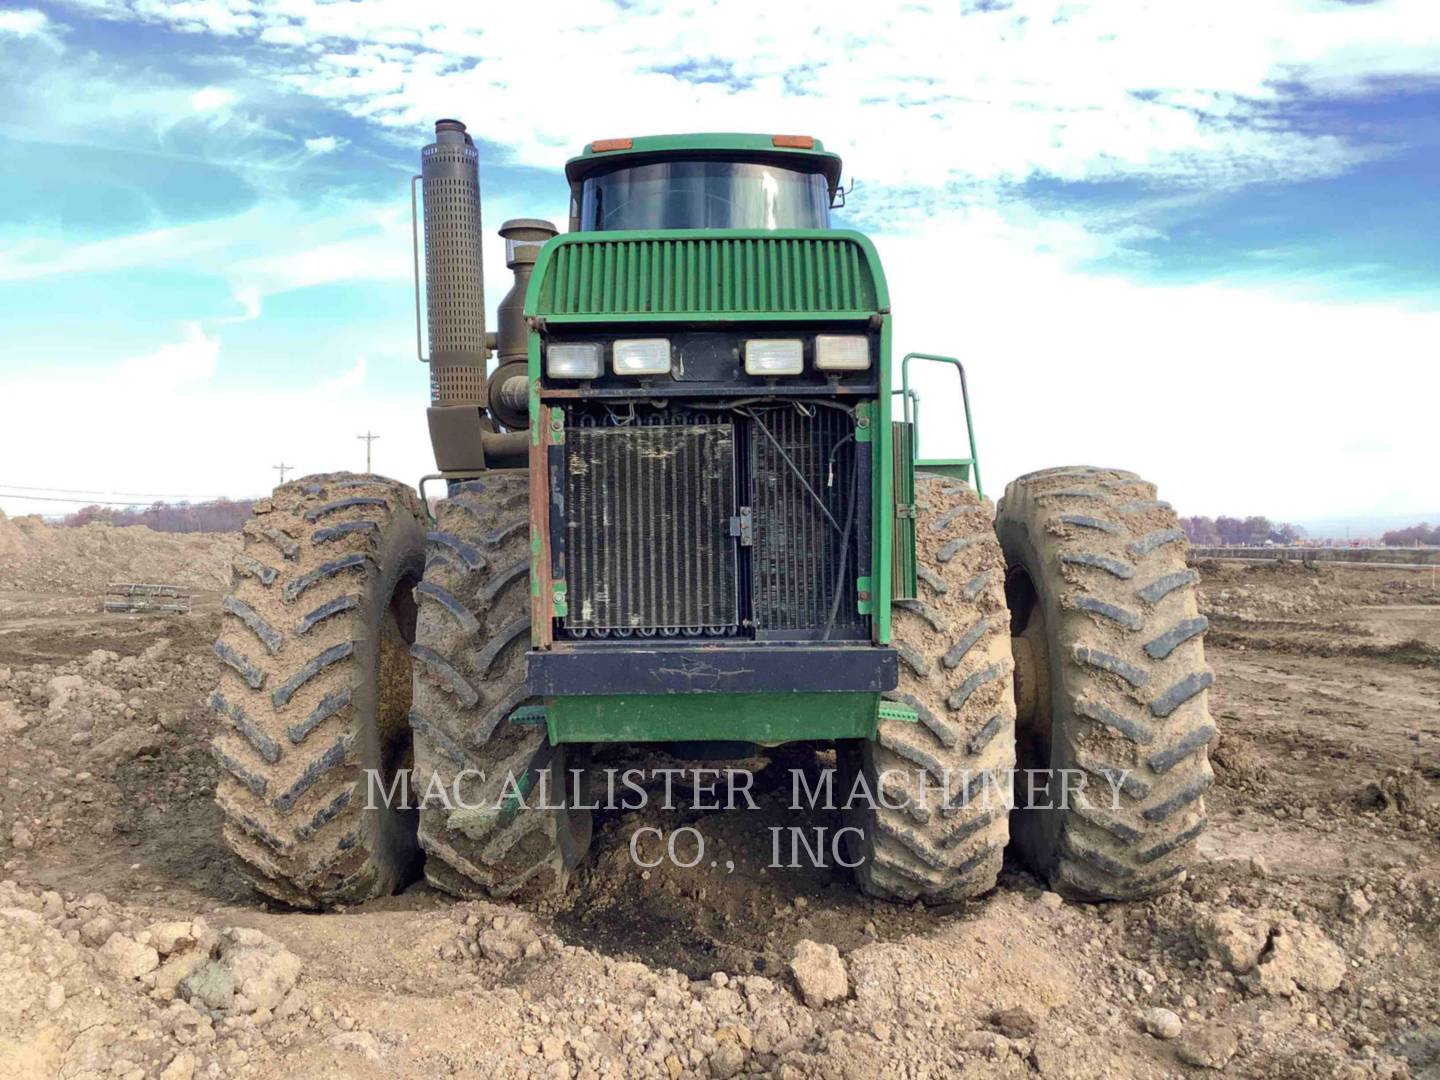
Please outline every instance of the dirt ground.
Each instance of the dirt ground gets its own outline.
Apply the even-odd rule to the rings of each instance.
[[[591,860],[566,897],[542,910],[453,901],[422,886],[361,908],[315,916],[268,907],[234,873],[221,844],[208,745],[218,594],[205,594],[192,616],[99,616],[86,589],[67,591],[0,562],[0,1077],[721,1077],[1178,1076],[1217,1070],[1239,1077],[1440,1076],[1440,592],[1429,572],[1337,566],[1202,564],[1218,743],[1203,864],[1173,893],[1141,904],[1084,906],[1064,902],[1015,865],[989,897],[943,908],[897,907],[859,897],[843,869],[771,869],[771,825],[792,824],[789,769],[819,770],[824,760],[798,749],[758,763],[761,811],[609,812],[599,820]],[[644,872],[630,860],[630,836],[642,826],[698,828],[706,854],[692,870],[667,863]],[[223,574],[230,547],[219,541],[183,549],[194,578]],[[837,949],[801,947],[802,969],[844,996],[808,1004],[790,964],[802,941]]]

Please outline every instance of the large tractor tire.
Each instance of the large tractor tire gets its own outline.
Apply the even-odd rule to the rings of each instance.
[[[1019,788],[1013,830],[1022,855],[1056,890],[1081,899],[1125,899],[1154,894],[1170,887],[1195,858],[1195,841],[1206,825],[1203,796],[1213,779],[1206,749],[1217,734],[1208,711],[1206,689],[1213,679],[1204,659],[1202,637],[1208,622],[1197,610],[1196,573],[1186,567],[1186,538],[1170,505],[1157,500],[1155,487],[1127,471],[1077,467],[1034,472],[1011,483],[999,505],[996,528],[1007,562],[1006,588],[1016,642],[1019,767],[1057,771],[1048,789],[1032,801]],[[1074,781],[1062,791],[1060,769]]]
[[[550,747],[545,725],[516,712],[532,701],[525,692],[526,652],[530,644],[528,481],[524,470],[496,470],[481,479],[460,484],[438,508],[436,529],[429,534],[424,578],[417,591],[420,604],[414,659],[415,784],[425,793],[418,834],[426,853],[425,874],[432,884],[459,897],[538,898],[560,892],[589,847],[591,820],[589,810],[573,809],[577,761],[570,761],[565,747]]]
[[[995,887],[1007,839],[1011,772],[1014,762],[1014,702],[1009,627],[1004,595],[1004,562],[987,510],[969,487],[956,481],[923,473],[916,477],[916,550],[919,598],[894,604],[893,634],[900,661],[900,687],[886,696],[915,710],[920,721],[881,720],[876,740],[842,746],[842,785],[848,797],[858,771],[874,799],[851,799],[845,824],[859,830],[857,879],[865,893],[887,899],[936,903],[971,898]]]
[[[423,569],[424,534],[418,502],[409,487],[372,475],[327,474],[286,483],[258,503],[243,530],[243,552],[234,558],[233,592],[223,600],[223,624],[214,649],[221,662],[221,680],[210,701],[221,722],[212,747],[221,770],[216,797],[224,816],[224,835],[244,875],[264,894],[295,907],[316,908],[389,894],[419,875],[415,813],[387,803],[382,794],[411,763],[409,734],[410,664],[408,651],[416,623],[412,591]]]

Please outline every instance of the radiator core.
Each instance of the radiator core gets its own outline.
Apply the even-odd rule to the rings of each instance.
[[[748,637],[775,641],[840,640],[868,637],[868,623],[857,607],[857,581],[868,573],[869,485],[861,482],[853,417],[838,408],[788,403],[780,407],[754,403],[728,411],[692,409],[648,413],[576,407],[567,416],[563,463],[552,520],[562,526],[566,613],[557,629],[570,637]]]
[[[739,621],[737,590],[737,539],[731,535],[731,520],[736,512],[735,432],[730,422],[570,428],[566,438],[566,556],[569,570],[567,630],[583,632],[665,634],[733,633]]]

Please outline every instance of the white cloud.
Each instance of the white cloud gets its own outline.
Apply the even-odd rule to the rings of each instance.
[[[359,357],[349,369],[337,376],[318,385],[312,393],[323,398],[342,394],[362,387],[367,379],[368,367],[365,357]]]
[[[183,340],[162,347],[151,354],[124,362],[116,367],[113,378],[124,386],[142,386],[146,393],[162,393],[190,384],[203,382],[214,374],[221,344],[219,337],[208,337],[197,323],[188,323],[182,327]]]
[[[313,379],[308,385],[277,387],[260,381],[241,391],[215,382],[223,363],[220,338],[183,325],[175,341],[83,379],[52,373],[7,379],[5,421],[0,427],[0,459],[10,463],[10,483],[124,491],[164,491],[244,495],[267,492],[276,479],[271,466],[282,459],[305,473],[364,468],[364,446],[354,436],[369,429],[384,436],[375,446],[376,467],[412,482],[431,467],[423,414],[426,397],[423,372],[415,363],[415,395],[409,400],[366,390],[367,361],[361,356],[336,377]],[[65,402],[67,421],[76,430],[103,434],[105,453],[96,455],[94,440],[55,439],[53,416],[56,401]],[[6,513],[59,513],[77,507],[0,498]]]
[[[1440,6],[1431,1],[1218,0],[1202,5],[1036,0],[989,12],[904,4],[864,9],[755,0],[591,6],[539,0],[517,8],[455,3],[206,0],[101,0],[103,14],[264,43],[250,69],[414,142],[436,117],[457,114],[516,163],[552,169],[592,137],[694,130],[809,131],[826,139],[862,181],[855,210],[875,233],[893,283],[898,347],[958,353],[969,363],[982,458],[993,495],[1010,475],[1079,460],[1139,468],[1185,512],[1252,511],[1283,517],[1433,506],[1429,404],[1440,398],[1431,342],[1440,338],[1440,315],[1384,304],[1320,303],[1297,295],[1228,285],[1154,286],[1076,272],[1076,264],[1112,254],[1140,228],[1111,212],[1052,212],[1022,202],[1015,184],[1036,175],[1072,180],[1138,177],[1169,182],[1172,199],[1256,180],[1335,175],[1374,151],[1343,134],[1287,127],[1276,111],[1318,95],[1365,96],[1379,83],[1440,79]],[[251,399],[216,394],[206,380],[220,342],[197,331],[137,364],[170,380],[178,429],[140,433],[110,485],[170,474],[193,490],[257,491],[281,453],[307,471],[358,465],[355,432],[381,431],[376,467],[409,480],[430,468],[421,374],[413,401],[368,396],[366,358],[327,358],[351,366],[324,385]],[[365,279],[409,288],[409,210],[399,181],[393,201],[302,206],[283,195],[235,217],[85,244],[31,235],[0,253],[0,280],[148,265],[224,273],[243,312],[258,318],[265,296],[313,285]],[[555,179],[536,205],[485,203],[488,302],[493,306],[509,286],[494,229],[507,216],[564,216],[564,187]],[[920,375],[929,452],[958,451],[952,384]],[[141,119],[178,105],[223,114],[238,97],[221,86],[115,101]],[[236,442],[227,417],[306,416],[263,442]],[[335,152],[345,140],[324,134],[304,141],[307,155]],[[111,409],[88,384],[80,392],[100,424]],[[33,444],[51,445],[40,421],[25,417]],[[60,476],[86,475],[93,464],[77,459]],[[57,380],[46,392],[70,397],[77,386]],[[88,123],[93,101],[75,101],[72,111]]]
[[[237,287],[254,286],[264,293],[342,280],[391,280],[409,276],[409,210],[399,185],[392,203],[335,202],[318,209],[277,199],[231,216],[161,228],[84,243],[66,243],[60,235],[33,237],[0,251],[0,280],[32,280],[68,274],[110,272],[144,267],[183,269],[212,274],[223,258],[223,269]],[[243,305],[259,294],[236,292]]]
[[[44,33],[49,21],[43,12],[33,9],[20,9],[8,11],[0,11],[0,34],[9,34],[20,37],[27,37]]]
[[[261,40],[305,47],[308,56],[288,59],[286,82],[369,121],[410,130],[464,107],[478,135],[506,146],[520,163],[553,167],[590,137],[684,130],[811,130],[846,148],[854,174],[884,185],[937,187],[960,177],[1004,182],[1038,174],[1077,179],[1132,175],[1163,176],[1210,184],[1334,173],[1361,153],[1343,139],[1273,123],[1271,107],[1319,88],[1330,94],[1365,94],[1376,78],[1440,76],[1440,8],[1428,0],[1387,0],[1363,5],[1304,0],[1220,0],[1202,6],[1116,2],[1086,7],[1059,0],[1034,0],[998,10],[963,11],[957,6],[894,5],[879,12],[816,4],[739,0],[597,8],[550,0],[509,8],[461,3],[416,6],[408,0],[378,0],[344,5],[288,0],[257,9],[247,0],[232,0],[216,33],[256,32]],[[194,14],[136,0],[133,15],[193,29]],[[537,54],[533,29],[546,26],[543,53]]]
[[[192,108],[197,111],[214,111],[223,109],[233,104],[237,96],[233,90],[227,88],[215,86],[208,86],[198,90],[191,95],[189,100]]]
[[[876,238],[892,286],[897,357],[909,350],[957,355],[967,363],[983,473],[995,498],[1008,478],[1057,464],[1085,463],[1132,468],[1161,486],[1161,494],[1186,513],[1249,512],[1294,519],[1325,512],[1420,511],[1434,505],[1433,409],[1440,393],[1433,343],[1440,335],[1440,312],[1411,311],[1397,304],[1321,302],[1264,290],[1216,285],[1158,286],[1074,273],[1060,258],[1018,248],[1005,237],[976,228],[941,228],[923,236]],[[953,371],[917,369],[924,453],[948,457],[964,451],[958,388]]]
[[[241,308],[241,314],[224,320],[228,322],[244,322],[253,321],[261,317],[263,306],[263,295],[259,287],[253,284],[244,284],[232,286],[232,295],[236,302]]]
[[[347,140],[333,135],[328,135],[304,139],[304,147],[310,154],[319,155],[331,153],[341,148],[347,144]]]
[[[40,43],[52,54],[64,51],[64,46],[58,35],[65,29],[49,19],[45,13],[35,9],[0,10],[0,40],[7,36]]]
[[[306,36],[299,28],[286,24],[267,26],[261,33],[259,38],[263,43],[289,46],[302,45],[306,42]]]

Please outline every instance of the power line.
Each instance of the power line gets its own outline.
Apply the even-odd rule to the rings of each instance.
[[[101,495],[146,498],[222,499],[229,497],[224,495],[208,494],[154,493],[143,493],[89,489],[73,489],[51,486],[30,486],[0,482],[0,487],[21,491],[85,495]]]
[[[35,501],[64,503],[74,505],[92,505],[116,507],[148,507],[154,504],[147,502],[124,502],[78,498],[66,498],[34,495],[16,494],[0,490],[0,499],[11,499],[23,501]],[[208,499],[205,501],[247,501],[243,498],[237,500],[227,497],[212,500]]]

